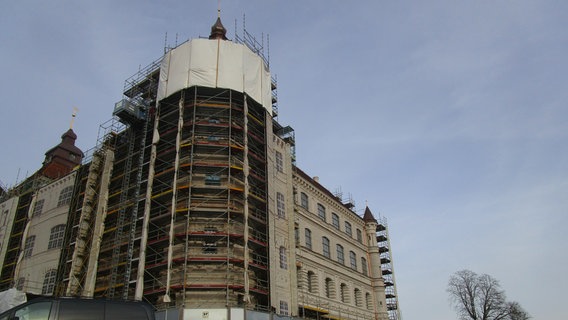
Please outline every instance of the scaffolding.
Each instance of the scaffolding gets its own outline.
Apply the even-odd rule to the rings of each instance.
[[[144,278],[144,297],[153,303],[165,307],[173,302],[176,306],[199,307],[244,306],[251,309],[267,310],[269,306],[268,265],[266,149],[266,123],[268,116],[264,108],[242,93],[224,89],[191,87],[161,101],[157,112],[155,130],[155,159],[150,163],[153,179],[150,195],[150,204]]]
[[[66,294],[121,299],[144,299],[159,308],[174,306],[195,307],[235,307],[265,311],[270,310],[268,225],[267,136],[272,117],[264,107],[244,93],[220,88],[192,87],[179,91],[160,101],[156,102],[160,60],[156,60],[126,81],[123,98],[115,106],[112,120],[101,127],[97,146],[81,169],[78,180],[78,202],[73,206],[69,226],[69,248],[65,253],[65,267],[62,275]],[[293,140],[293,132],[286,127],[281,133]]]
[[[388,226],[386,217],[381,217],[378,219],[377,230],[377,240],[379,248],[381,267],[381,271],[385,286],[387,309],[389,320],[400,320],[401,318],[399,307],[394,270],[391,252],[390,239],[388,231]]]
[[[3,265],[0,271],[0,291],[6,290],[12,287],[15,282],[14,276],[19,255],[22,247],[24,231],[28,218],[28,212],[32,201],[35,188],[31,188],[22,192],[19,197],[12,227],[9,237],[6,243],[6,252]]]

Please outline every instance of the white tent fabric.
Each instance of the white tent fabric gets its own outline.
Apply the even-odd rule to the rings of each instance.
[[[165,55],[161,65],[158,93],[158,101],[185,88],[196,86],[201,86],[215,88],[226,88],[245,93],[272,113],[271,77],[269,71],[262,58],[250,50],[247,46],[229,41],[202,39],[194,39],[183,44],[176,48],[171,50]]]

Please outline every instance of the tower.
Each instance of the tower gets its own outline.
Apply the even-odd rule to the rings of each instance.
[[[107,126],[91,162],[82,172],[84,190],[76,208],[71,227],[72,233],[63,279],[66,294],[98,296],[116,299],[127,298],[144,299],[160,307],[172,307],[222,309],[235,307],[256,310],[270,310],[269,198],[268,165],[275,160],[267,155],[267,146],[273,133],[272,110],[274,85],[265,60],[243,43],[229,41],[219,17],[212,28],[209,39],[195,39],[179,45],[126,81],[123,99],[114,106],[115,123]]]
[[[75,146],[75,143],[77,136],[71,128],[62,134],[60,143],[54,147],[48,150],[45,154],[45,159],[42,167],[39,172],[42,175],[52,179],[61,178],[70,172],[75,167],[80,164],[83,157],[83,153],[79,148]]]

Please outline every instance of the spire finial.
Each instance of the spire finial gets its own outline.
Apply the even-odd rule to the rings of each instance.
[[[221,24],[220,13],[220,9],[218,12],[219,16],[216,21],[214,25],[211,28],[211,35],[210,33],[209,39],[215,39],[228,40],[226,36],[226,30],[222,23]]]
[[[220,18],[221,6],[221,0],[218,0],[218,10],[217,8],[218,14],[218,18]]]
[[[70,123],[70,128],[72,131],[74,123],[74,122],[78,108],[74,107],[73,106],[73,111]]]

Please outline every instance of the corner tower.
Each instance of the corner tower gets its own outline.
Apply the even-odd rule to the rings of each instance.
[[[271,129],[271,76],[263,59],[244,45],[226,40],[225,30],[219,17],[212,28],[209,39],[194,39],[171,50],[164,56],[161,63],[149,174],[154,180],[147,190],[147,200],[151,202],[144,212],[145,226],[148,230],[148,239],[141,247],[146,247],[145,268],[138,273],[144,279],[137,284],[137,296],[141,294],[148,299],[193,308],[243,307],[260,309],[269,307],[269,284],[267,208],[267,134]]]

